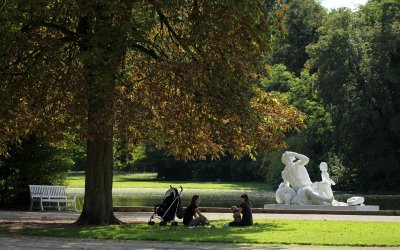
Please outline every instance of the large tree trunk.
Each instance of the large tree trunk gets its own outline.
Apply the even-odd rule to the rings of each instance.
[[[80,1],[81,12],[88,14],[80,18],[77,31],[81,38],[79,43],[82,63],[87,85],[88,110],[87,143],[87,156],[85,176],[85,190],[83,211],[76,223],[80,225],[104,225],[120,223],[113,214],[112,195],[113,165],[113,141],[114,107],[116,95],[115,88],[118,78],[121,65],[125,51],[126,32],[120,26],[125,16],[119,12],[118,8],[114,9],[116,2],[112,1],[87,1]],[[121,2],[121,8],[126,6]]]
[[[87,143],[87,157],[85,177],[85,190],[83,210],[77,222],[80,225],[101,225],[118,224],[119,220],[115,217],[113,212],[112,195],[113,163],[113,145],[112,140],[107,140],[103,138],[96,138],[92,139],[89,139]]]
[[[113,214],[112,195],[113,165],[113,83],[100,83],[95,81],[90,84],[88,119],[88,124],[87,155],[85,177],[85,190],[83,211],[77,222],[80,225],[106,225],[120,223]]]
[[[87,158],[85,168],[85,190],[83,211],[77,222],[80,225],[106,225],[120,223],[113,214],[112,195],[113,167],[113,135],[114,115],[115,85],[119,56],[114,56],[106,49],[104,58],[107,59],[108,64],[97,63],[95,59],[86,63],[85,67],[88,84],[88,121]]]
[[[106,225],[120,223],[113,214],[112,195],[113,165],[113,137],[114,111],[113,109],[115,97],[115,86],[119,57],[111,53],[111,51],[105,50],[102,58],[108,63],[105,63],[95,57],[84,64],[88,86],[88,95],[87,158],[85,166],[85,190],[83,210],[77,222],[80,225]]]

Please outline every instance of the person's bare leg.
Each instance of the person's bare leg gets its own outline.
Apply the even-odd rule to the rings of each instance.
[[[197,226],[202,225],[202,218],[198,217],[200,218],[195,218],[191,220],[189,224],[186,226]]]

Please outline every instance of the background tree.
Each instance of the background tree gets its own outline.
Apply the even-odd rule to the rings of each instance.
[[[288,71],[295,73],[296,76],[299,76],[309,57],[305,49],[307,45],[314,43],[318,40],[318,34],[317,30],[321,25],[326,15],[326,10],[322,7],[320,3],[314,0],[294,0],[288,2],[286,12],[282,24],[284,31],[283,35],[276,36],[276,39],[273,44],[273,52],[271,56],[271,64],[283,64],[287,66]]]
[[[307,115],[306,127],[301,129],[300,133],[296,134],[288,134],[287,140],[288,150],[301,152],[311,157],[308,170],[312,179],[316,180],[320,179],[320,172],[317,165],[322,161],[327,161],[336,165],[338,162],[334,160],[335,152],[331,149],[335,146],[332,137],[333,128],[331,114],[327,111],[318,95],[316,83],[316,74],[310,74],[307,70],[303,70],[299,77],[288,71],[285,65],[279,64],[270,67],[267,77],[262,80],[261,85],[268,91],[276,91],[285,95],[289,103]],[[283,151],[278,151],[271,153],[262,155],[259,161],[261,165],[261,169],[264,169],[264,175],[267,181],[277,186],[280,184],[282,167],[281,158]],[[335,174],[331,176],[335,178]]]
[[[78,224],[104,224],[119,223],[113,213],[112,198],[113,142],[115,138],[122,138],[129,144],[135,145],[141,142],[149,142],[166,149],[168,153],[182,159],[216,158],[227,153],[237,156],[276,149],[284,145],[284,132],[295,129],[302,124],[304,117],[281,98],[258,88],[256,79],[263,71],[262,59],[268,55],[268,35],[273,27],[266,18],[264,1],[152,1],[98,0],[50,1],[42,0],[33,2],[23,1],[8,1],[1,6],[0,17],[2,25],[0,29],[0,96],[2,100],[0,108],[0,143],[3,153],[7,151],[6,146],[35,130],[40,137],[55,141],[61,140],[65,131],[87,139],[87,152],[84,206]]]
[[[346,157],[347,162],[354,168],[359,168],[360,178],[365,180],[360,187],[366,190],[400,190],[399,184],[400,178],[400,152],[398,148],[400,144],[400,101],[398,97],[400,92],[400,3],[396,1],[371,1],[361,10],[366,24],[365,33],[366,52],[361,71],[365,79],[360,98],[356,104],[359,108],[354,110],[352,119],[361,125],[353,128],[353,135],[350,139],[351,147]]]
[[[361,67],[365,51],[365,47],[362,29],[363,25],[363,21],[360,17],[359,13],[354,13],[347,9],[343,8],[330,13],[319,30],[320,36],[318,42],[307,47],[308,52],[310,55],[309,66],[318,69],[315,75],[316,79],[316,88],[323,104],[326,110],[331,114],[333,131],[330,139],[332,143],[330,153],[331,158],[329,161],[337,162],[334,166],[333,173],[341,178],[339,183],[339,187],[350,189],[359,188],[357,181],[360,177],[357,172],[359,170],[346,159],[352,146],[349,138],[353,137],[354,133],[357,128],[360,121],[354,119],[354,113],[359,112],[357,102],[362,94],[362,88],[364,80],[361,70]]]
[[[310,54],[310,65],[318,69],[317,74],[317,86],[325,106],[331,113],[334,127],[335,152],[343,157],[344,164],[358,173],[359,188],[366,190],[398,190],[398,178],[399,168],[397,163],[400,159],[398,154],[399,136],[397,128],[397,124],[399,105],[395,97],[399,94],[398,81],[399,69],[398,65],[399,47],[398,33],[399,14],[398,16],[399,5],[398,1],[370,1],[360,12],[354,13],[344,9],[333,11],[319,31],[321,35],[317,43],[309,46],[308,50]]]

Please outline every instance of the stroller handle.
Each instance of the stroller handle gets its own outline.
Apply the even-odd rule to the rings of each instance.
[[[183,190],[182,186],[179,186],[181,190],[180,192],[184,191]],[[171,188],[173,188],[171,184],[170,187]]]

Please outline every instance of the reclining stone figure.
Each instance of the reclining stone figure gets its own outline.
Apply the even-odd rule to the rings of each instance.
[[[282,156],[282,163],[286,166],[282,172],[283,181],[280,185],[276,193],[276,199],[279,204],[283,204],[290,205],[288,204],[309,205],[332,205],[334,199],[331,187],[332,182],[324,180],[320,182],[312,182],[305,166],[309,162],[309,158],[305,156],[294,152],[286,151]]]

